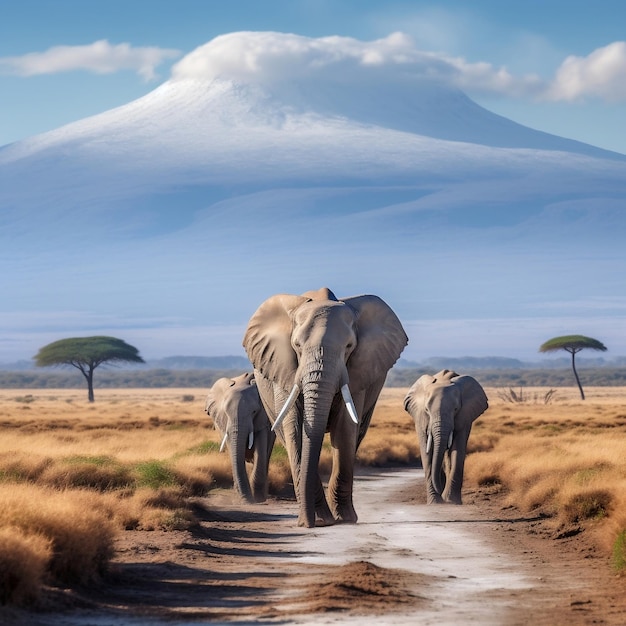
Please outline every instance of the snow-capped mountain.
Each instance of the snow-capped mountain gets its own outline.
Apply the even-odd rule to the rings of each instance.
[[[264,297],[278,291],[300,292],[326,284],[343,296],[368,291],[386,296],[406,320],[459,315],[466,317],[537,316],[578,298],[578,277],[595,275],[590,294],[599,301],[615,292],[618,271],[626,269],[621,244],[625,232],[626,156],[527,128],[487,111],[454,87],[413,72],[396,60],[367,66],[363,52],[332,56],[332,40],[317,50],[294,53],[292,44],[266,51],[267,34],[241,33],[197,49],[177,65],[168,81],[135,102],[0,149],[1,291],[8,298],[2,306],[11,338],[38,324],[64,335],[93,328],[134,329],[143,337],[156,336],[165,329],[234,323],[239,329]],[[231,53],[244,45],[257,51],[256,61],[224,62],[224,46],[230,42]],[[15,322],[16,311],[46,313],[44,321]],[[272,34],[274,44],[292,36]],[[520,312],[520,290],[528,296]],[[175,344],[163,353],[180,352]]]

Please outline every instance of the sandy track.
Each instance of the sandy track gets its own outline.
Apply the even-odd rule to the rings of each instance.
[[[361,473],[355,484],[355,501],[360,523],[307,530],[296,527],[296,506],[292,500],[274,500],[254,506],[233,502],[232,492],[224,491],[198,502],[199,526],[184,532],[128,532],[120,539],[111,577],[97,592],[51,592],[49,613],[8,615],[8,622],[55,626],[92,626],[219,623],[340,624],[476,624],[487,625],[624,624],[626,620],[623,580],[611,574],[608,563],[581,541],[551,538],[543,519],[521,515],[512,508],[503,509],[486,491],[468,493],[463,507],[423,505],[423,476],[419,469],[388,469]]]

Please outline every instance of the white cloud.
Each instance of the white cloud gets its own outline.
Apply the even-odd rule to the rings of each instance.
[[[264,82],[289,79],[302,76],[337,74],[350,68],[375,67],[408,63],[416,53],[410,38],[402,33],[394,33],[385,38],[370,42],[363,42],[352,38],[335,36],[316,39],[297,35],[272,32],[238,32],[217,37],[189,54],[174,66],[172,73],[173,79],[202,79],[207,80],[222,78]]]
[[[586,96],[594,96],[608,100],[626,99],[626,42],[617,42],[596,50],[586,57],[568,57],[557,69],[553,79],[547,81],[536,74],[516,74],[505,67],[486,62],[469,62],[462,56],[419,50],[410,36],[397,32],[373,41],[361,41],[353,38],[336,36],[317,38],[273,32],[238,32],[219,36],[188,54],[173,67],[172,80],[196,79],[201,80],[228,79],[246,82],[269,83],[304,78],[308,80],[328,81],[406,84],[411,81],[432,80],[449,84],[473,94],[493,94],[505,97],[571,101]]]
[[[535,75],[515,76],[502,67],[498,68],[488,63],[471,63],[460,57],[452,57],[444,54],[418,50],[410,36],[397,31],[384,38],[367,42],[340,36],[317,38],[272,32],[239,32],[220,36],[191,52],[173,67],[172,76],[173,80],[196,79],[201,80],[228,79],[249,82],[269,83],[302,78],[309,80],[350,82],[363,81],[405,84],[409,81],[432,80],[446,83],[468,90],[519,96],[538,93],[545,88],[541,79]]]
[[[595,50],[586,57],[568,56],[558,69],[552,84],[546,94],[549,99],[570,101],[582,99],[586,97],[595,97],[609,101],[626,101],[626,42],[619,41]]]
[[[219,36],[189,53],[172,68],[172,80],[193,79],[210,80],[223,78],[248,82],[268,83],[303,78],[310,80],[351,82],[362,81],[405,84],[409,81],[432,80],[450,84],[472,94],[557,101],[574,101],[592,97],[612,102],[626,100],[626,42],[618,41],[593,51],[586,57],[568,56],[556,70],[552,80],[546,80],[533,73],[519,74],[488,62],[469,62],[463,56],[420,50],[408,34],[397,32],[373,41],[362,41],[349,37],[333,36],[318,38],[275,32],[237,32]],[[103,75],[129,69],[147,80],[156,78],[156,68],[167,60],[179,57],[181,51],[154,47],[132,47],[129,43],[113,44],[104,39],[84,46],[55,46],[43,52],[35,52],[16,57],[0,57],[0,74],[30,76],[82,70]]]
[[[127,43],[113,45],[106,40],[100,40],[88,45],[76,46],[54,46],[43,52],[35,52],[16,57],[0,57],[0,73],[27,77],[31,76],[83,70],[100,74],[109,74],[124,70],[134,71],[146,80],[150,80],[156,77],[155,68],[168,59],[176,58],[181,55],[179,50],[151,47],[133,47]]]

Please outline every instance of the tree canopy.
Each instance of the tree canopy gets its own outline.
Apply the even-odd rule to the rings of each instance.
[[[117,338],[105,336],[94,336],[90,337],[68,338],[51,343],[41,348],[35,357],[36,366],[43,366],[69,365],[78,369],[86,379],[88,387],[88,398],[90,402],[94,402],[93,383],[93,373],[96,367],[107,362],[114,363],[125,362],[144,363],[136,348]]]
[[[572,367],[577,384],[581,395],[581,399],[585,399],[584,393],[575,365],[575,354],[584,349],[591,349],[599,351],[606,351],[607,349],[601,341],[581,335],[568,335],[553,338],[543,343],[538,350],[541,352],[548,352],[560,350],[564,350],[572,354]]]

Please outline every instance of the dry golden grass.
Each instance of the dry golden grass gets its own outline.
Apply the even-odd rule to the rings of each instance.
[[[10,390],[0,391],[0,559],[0,570],[15,572],[13,576],[0,580],[0,601],[17,603],[31,601],[42,579],[57,584],[86,583],[102,571],[109,557],[115,532],[124,529],[181,529],[194,522],[189,497],[205,495],[212,488],[232,486],[231,462],[227,453],[219,454],[219,437],[204,409],[205,390],[168,390],[100,390],[96,404],[87,403],[81,390],[48,390],[41,392]],[[287,457],[278,453],[273,462],[270,486],[279,492],[290,479]],[[18,554],[21,567],[11,567]]]
[[[470,452],[466,464],[466,482],[477,486],[489,484],[499,485],[510,503],[526,511],[541,512],[552,516],[556,530],[585,530],[591,532],[598,544],[608,553],[613,552],[616,568],[623,569],[626,564],[625,538],[626,534],[626,388],[586,388],[586,401],[581,400],[576,389],[559,388],[548,405],[540,401],[547,390],[525,390],[527,398],[537,397],[536,401],[520,403],[505,402],[495,389],[486,389],[491,407],[475,424],[470,439]]]
[[[219,454],[219,436],[203,409],[206,389],[130,389],[126,390],[100,390],[95,404],[86,403],[84,390],[0,391],[0,602],[31,602],[43,581],[61,584],[90,582],[100,574],[110,556],[115,533],[122,529],[176,529],[193,524],[189,497],[200,496],[217,487],[232,487],[229,454]],[[617,567],[626,567],[626,388],[589,388],[584,402],[577,398],[577,389],[558,389],[547,405],[541,401],[548,389],[523,390],[528,402],[506,402],[495,389],[487,389],[491,408],[473,425],[466,468],[466,485],[498,485],[510,502],[527,511],[542,511],[552,516],[557,526],[575,525],[592,531],[599,545],[612,554]],[[357,454],[361,465],[416,463],[420,453],[413,422],[402,406],[406,389],[386,389],[382,393],[368,433]],[[270,466],[270,493],[282,492],[291,480],[285,449],[276,446]],[[322,472],[328,472],[332,460],[328,440],[321,455]]]
[[[418,439],[412,419],[403,409],[403,404],[407,389],[384,388],[380,396],[368,432],[362,442],[357,455],[358,462],[364,465],[377,466],[400,463],[407,464],[416,462],[419,457],[419,448]]]
[[[36,597],[41,581],[48,579],[55,584],[85,584],[97,579],[105,568],[112,553],[115,528],[107,512],[102,510],[102,504],[90,492],[53,490],[35,485],[0,483],[0,551],[1,575],[0,597],[14,603],[31,601]]]

